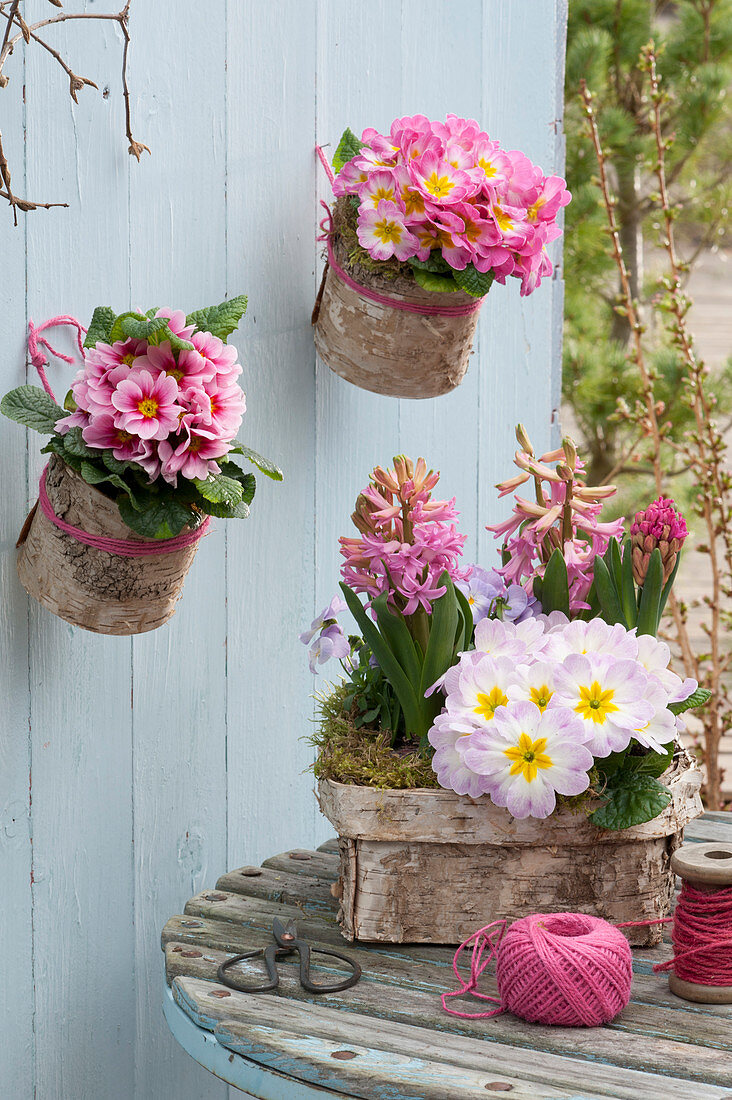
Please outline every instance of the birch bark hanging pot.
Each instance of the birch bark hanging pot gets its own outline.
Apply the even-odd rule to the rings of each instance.
[[[460,291],[449,295],[450,305],[442,305],[442,297],[422,288],[412,279],[402,276],[389,280],[375,273],[349,265],[342,240],[337,235],[329,248],[329,260],[315,326],[315,345],[319,355],[334,373],[361,388],[392,397],[424,399],[442,395],[456,388],[466,373],[474,339],[481,302]]]
[[[0,412],[51,437],[43,452],[52,455],[39,483],[39,497],[19,537],[18,575],[27,592],[60,618],[94,632],[127,636],[155,629],[172,617],[199,540],[209,527],[212,517],[246,518],[255,488],[254,477],[231,458],[240,455],[276,481],[283,477],[279,469],[235,438],[245,410],[245,397],[236,379],[241,373],[236,350],[224,343],[247,308],[243,296],[189,315],[168,309],[118,315],[106,306],[96,308],[88,332],[71,317],[56,318],[37,327],[30,321],[28,349],[44,388],[24,385],[3,397]],[[71,357],[55,351],[40,333],[58,323],[75,326],[82,363],[62,408],[56,403],[44,370],[48,362],[39,345],[71,363]]]
[[[170,540],[140,539],[121,519],[117,504],[91,485],[55,455],[44,472],[42,490],[55,518],[107,545],[111,540],[129,543],[129,550],[120,545],[114,552],[89,545],[57,525],[38,501],[21,536],[17,565],[19,579],[29,594],[58,617],[92,632],[114,635],[133,635],[156,629],[172,616],[197,549],[200,532],[186,527],[180,536]],[[157,549],[157,553],[138,555],[147,549]]]
[[[334,174],[320,146],[315,146],[338,201],[323,227],[328,259],[312,318],[317,352],[334,372],[361,388],[395,397],[428,398],[445,394],[459,385],[466,372],[482,301],[493,283],[514,275],[521,280],[521,294],[530,294],[553,269],[544,246],[560,234],[555,215],[571,199],[560,177],[547,177],[519,151],[505,152],[475,122],[448,115],[444,123],[417,116],[395,120],[388,136],[367,128],[360,141],[349,129],[344,132],[333,160]]]

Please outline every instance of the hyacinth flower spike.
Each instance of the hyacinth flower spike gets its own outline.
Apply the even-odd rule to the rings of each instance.
[[[620,547],[616,539],[612,539],[604,557],[595,563],[595,585],[602,616],[609,622],[622,624],[628,629],[635,627],[639,635],[649,634],[655,636],[679,566],[681,549],[688,533],[684,520],[671,499],[660,497],[646,509],[637,513],[631,529],[631,536]]]

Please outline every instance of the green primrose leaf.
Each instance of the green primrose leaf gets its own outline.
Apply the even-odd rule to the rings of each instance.
[[[669,704],[668,709],[675,715],[681,714],[691,709],[696,709],[706,705],[712,696],[712,692],[704,688],[698,688],[687,699],[680,702]]]
[[[426,290],[433,292],[445,293],[454,292],[458,290],[457,284],[452,276],[437,274],[430,271],[418,268],[414,268],[414,277],[417,284]]]
[[[248,503],[243,500],[232,506],[221,503],[210,502],[199,496],[195,503],[197,507],[204,513],[212,516],[216,518],[240,518],[245,519],[249,517],[250,511]]]
[[[332,160],[332,166],[336,173],[340,171],[344,165],[360,152],[363,144],[349,128],[346,128],[341,138]]]
[[[486,295],[490,289],[494,280],[494,273],[490,271],[485,273],[478,272],[473,263],[468,263],[464,270],[453,270],[453,278],[459,288],[472,296],[480,298]]]
[[[227,338],[238,326],[247,309],[247,296],[240,295],[231,299],[226,300],[217,306],[208,307],[191,313],[187,318],[187,323],[195,325],[196,329],[211,333],[225,342]]]
[[[67,414],[42,388],[30,385],[23,385],[6,394],[0,403],[0,411],[10,419],[42,433],[53,433],[58,420]]]
[[[660,616],[659,608],[663,584],[663,567],[660,550],[656,547],[651,554],[645,581],[642,587],[637,622],[637,635],[647,634],[656,637]]]
[[[222,504],[229,507],[234,507],[242,501],[243,494],[241,485],[238,481],[223,474],[210,474],[205,480],[193,479],[197,490],[204,499],[215,504]]]
[[[117,316],[114,310],[108,306],[97,306],[94,311],[84,342],[84,348],[93,348],[99,342],[109,343],[112,329]]]
[[[92,450],[84,441],[82,435],[82,429],[79,427],[73,427],[63,436],[65,452],[77,457],[96,459],[101,457],[100,449]]]
[[[432,250],[429,254],[427,260],[420,260],[415,257],[411,257],[407,261],[411,267],[440,274],[447,274],[452,275],[454,270],[443,257],[440,251],[436,250]]]
[[[132,491],[120,475],[89,461],[82,459],[79,471],[83,479],[89,484],[95,486],[105,483],[109,483],[129,496],[131,502],[135,507]]]
[[[243,471],[236,463],[229,461],[218,461],[222,474],[237,481],[240,485],[242,489],[242,501],[247,504],[251,504],[255,494],[256,488],[256,481],[255,476],[251,473]]]
[[[230,453],[235,454],[239,454],[255,465],[262,473],[274,480],[283,481],[283,474],[279,467],[236,439],[231,448]]]
[[[614,831],[626,829],[656,818],[669,805],[672,793],[653,776],[634,773],[619,780],[604,792],[605,804],[589,816],[589,820],[596,826]]]
[[[138,511],[132,504],[128,496],[122,495],[118,498],[117,503],[123,522],[136,533],[144,537],[159,539],[176,537],[188,523],[195,527],[196,516],[190,507],[170,496],[159,498],[152,498]]]

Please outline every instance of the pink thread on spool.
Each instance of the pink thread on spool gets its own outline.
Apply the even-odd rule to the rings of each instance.
[[[676,995],[694,1002],[713,1004],[732,1004],[732,846],[717,842],[683,844],[671,857],[671,869],[682,878],[682,887],[674,913],[672,935],[674,957],[666,963],[655,965],[654,971],[669,971],[669,989]]]
[[[578,913],[532,914],[506,927],[507,921],[495,922],[473,934],[456,952],[453,968],[462,988],[442,995],[443,1008],[450,1014],[462,1018],[486,1018],[508,1011],[530,1022],[571,1027],[601,1025],[613,1019],[629,1002],[632,982],[632,956],[629,942],[619,929],[600,918]],[[446,1000],[466,993],[497,1004],[497,1008],[485,1013],[464,1013],[448,1007]],[[476,988],[477,980],[494,957],[499,998],[479,993]],[[466,982],[460,974],[457,965],[460,954],[472,942],[471,978]],[[483,958],[486,947],[490,952]]]

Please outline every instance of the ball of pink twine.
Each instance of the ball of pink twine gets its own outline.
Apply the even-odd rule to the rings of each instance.
[[[578,913],[532,914],[516,921],[507,930],[505,921],[497,922],[476,933],[458,949],[453,968],[463,988],[443,995],[443,1006],[450,1014],[465,1018],[488,1017],[507,1011],[530,1022],[563,1026],[597,1026],[611,1021],[629,1002],[632,982],[632,957],[628,940],[617,928],[602,919]],[[463,1013],[447,1006],[446,998],[467,993],[500,1006],[490,1012],[475,1014]],[[478,992],[476,988],[480,975],[495,956],[499,999]],[[457,968],[459,955],[471,942],[473,946],[470,980],[464,981]],[[481,958],[487,946],[489,950],[488,958]]]

